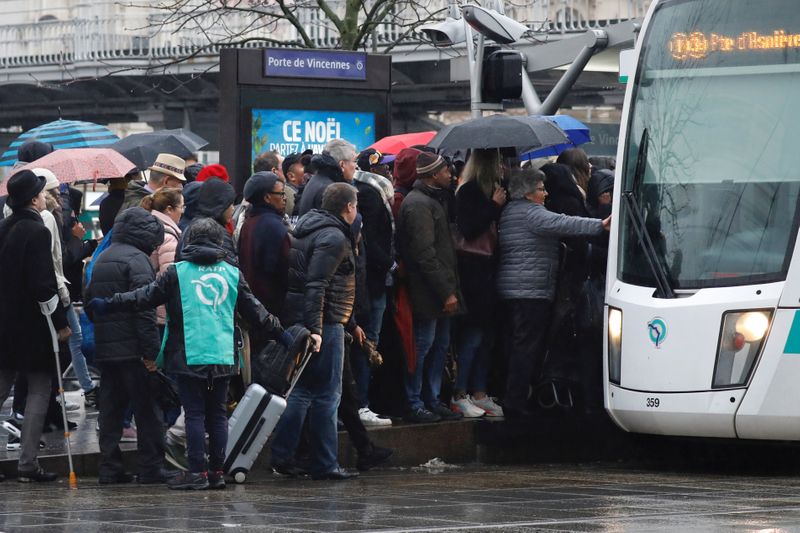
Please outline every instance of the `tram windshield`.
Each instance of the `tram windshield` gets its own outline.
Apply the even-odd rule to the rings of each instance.
[[[657,8],[644,39],[628,126],[622,188],[635,196],[658,259],[673,289],[693,289],[785,280],[797,233],[800,186],[800,38],[800,13],[795,0],[666,0]],[[654,285],[654,275],[625,210],[629,205],[620,205],[619,277],[627,283]]]

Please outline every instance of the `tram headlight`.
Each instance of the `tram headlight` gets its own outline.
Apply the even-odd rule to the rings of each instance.
[[[742,313],[737,320],[735,326],[736,332],[741,334],[746,342],[754,342],[759,341],[764,337],[769,325],[769,318],[767,314],[759,311]]]
[[[724,313],[712,384],[712,388],[721,388],[745,385],[751,374],[768,332],[771,321],[772,311],[753,310]]]
[[[620,384],[621,376],[621,344],[622,322],[622,311],[615,308],[609,307],[608,314],[608,363],[609,381],[616,384]]]

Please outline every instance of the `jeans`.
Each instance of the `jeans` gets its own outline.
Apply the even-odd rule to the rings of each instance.
[[[72,332],[68,340],[68,343],[72,358],[72,366],[81,387],[85,392],[89,392],[95,387],[88,370],[86,359],[82,351],[82,336],[79,317],[72,304],[67,309],[67,315],[68,325]]]
[[[524,410],[527,404],[530,387],[532,380],[538,380],[543,368],[545,349],[545,340],[550,318],[551,302],[544,299],[520,299],[507,301],[508,311],[508,325],[510,329],[508,350],[509,354],[509,360],[504,407],[519,410]]]
[[[190,472],[223,471],[228,433],[228,427],[226,405],[229,377],[216,378],[209,384],[209,380],[181,375],[177,377],[178,393],[185,412],[185,426],[187,455]],[[205,456],[205,433],[209,435],[208,465]]]
[[[448,347],[450,340],[450,318],[440,318],[438,319],[424,320],[414,319],[413,327],[417,358],[416,368],[413,374],[406,372],[405,377],[405,390],[409,409],[414,410],[427,406],[431,407],[439,403],[439,396]]]
[[[369,388],[371,376],[371,368],[367,357],[363,350],[357,348],[352,351],[351,362],[352,368],[357,387],[359,407],[368,407],[369,403]],[[370,314],[368,323],[364,325],[364,330],[366,337],[377,345],[379,341],[383,320],[384,313],[387,305],[387,298],[385,292],[380,295],[370,300]]]
[[[457,372],[455,385],[456,391],[473,392],[487,392],[487,378],[489,370],[489,364],[490,350],[493,338],[493,332],[484,325],[470,324],[463,324],[457,335]]]
[[[140,478],[160,478],[163,467],[165,433],[159,409],[150,393],[147,384],[149,379],[148,372],[140,360],[128,360],[105,363],[100,366],[102,385],[99,390],[99,411],[98,420],[100,428],[99,443],[101,458],[99,473],[101,477],[111,477],[125,471],[119,444],[123,428],[123,421],[128,405],[132,406],[137,425],[138,471]]]
[[[287,399],[287,407],[277,424],[271,450],[272,464],[284,464],[292,461],[299,442],[305,420],[307,415],[311,450],[311,475],[327,473],[338,468],[337,414],[342,392],[342,377],[344,354],[344,327],[340,324],[323,324],[321,350],[311,358],[297,384]]]
[[[25,415],[22,428],[20,443],[20,455],[18,463],[18,470],[22,472],[33,472],[39,467],[37,459],[40,438],[42,433],[51,393],[52,377],[50,373],[42,373],[26,372],[19,375],[24,376],[27,386],[27,396],[25,406]],[[8,396],[17,376],[16,372],[9,370],[0,370],[0,406],[4,403]]]

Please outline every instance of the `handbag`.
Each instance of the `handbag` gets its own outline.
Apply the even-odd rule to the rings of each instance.
[[[175,409],[179,409],[181,405],[175,382],[160,371],[150,372],[148,376],[150,392],[156,403],[163,411],[167,412]]]
[[[493,257],[496,248],[498,236],[496,222],[492,221],[487,229],[477,237],[471,240],[466,240],[455,222],[451,224],[451,233],[453,238],[456,251],[460,254],[484,257]]]

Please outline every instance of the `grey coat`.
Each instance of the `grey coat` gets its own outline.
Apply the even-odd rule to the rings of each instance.
[[[497,289],[501,299],[544,299],[552,301],[555,295],[561,238],[573,236],[591,236],[600,235],[603,231],[602,222],[597,219],[569,216],[548,211],[544,206],[527,200],[516,200],[509,203],[503,211],[500,220],[498,234],[499,264],[497,278]]]

